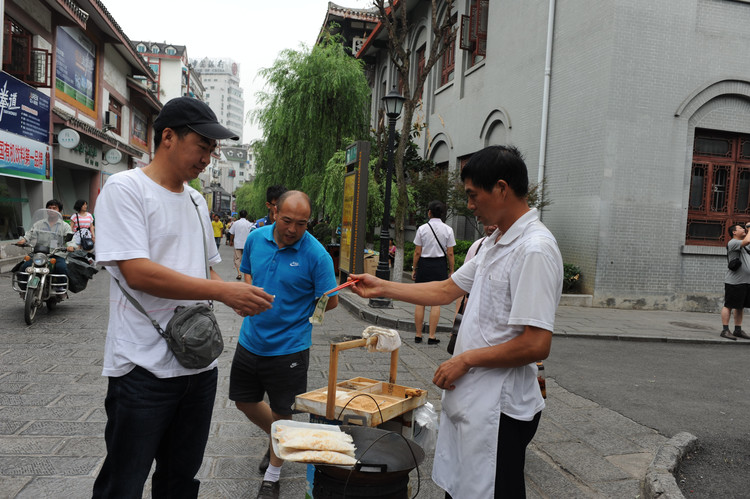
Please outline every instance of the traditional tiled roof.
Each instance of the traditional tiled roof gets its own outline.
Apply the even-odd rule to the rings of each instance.
[[[373,7],[365,9],[360,9],[341,6],[332,2],[329,2],[327,11],[328,15],[333,14],[345,18],[365,21],[370,22],[378,22],[378,13],[377,8]]]

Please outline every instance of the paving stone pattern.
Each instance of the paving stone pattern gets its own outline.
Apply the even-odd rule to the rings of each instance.
[[[23,323],[23,301],[10,290],[10,274],[0,274],[0,487],[0,498],[70,498],[88,497],[105,455],[103,435],[106,421],[103,406],[107,383],[100,373],[108,315],[109,275],[101,271],[83,292],[73,295],[50,313],[43,309],[33,327]],[[528,497],[637,497],[645,469],[664,437],[592,402],[560,389],[551,378],[548,382],[548,407],[527,458]],[[202,498],[254,498],[262,480],[256,467],[267,445],[267,437],[242,415],[227,398],[229,369],[241,321],[227,306],[216,304],[217,316],[225,338],[226,349],[220,358],[219,384],[208,444],[200,473]],[[342,306],[326,314],[324,324],[314,329],[308,389],[325,386],[328,380],[329,343],[357,336],[370,324],[349,312],[353,308]],[[411,332],[402,331],[398,383],[428,389],[428,400],[440,409],[439,393],[430,382],[437,365],[449,357],[444,347],[448,336],[441,332],[444,342],[437,346],[414,345]],[[390,356],[358,349],[342,352],[339,364],[339,380],[360,376],[387,380]],[[306,465],[286,463],[282,472],[281,498],[302,498],[306,485]],[[442,498],[444,493],[431,481],[432,451],[419,469],[419,497]],[[222,262],[217,269],[224,279],[234,279],[230,247],[221,245]],[[412,496],[416,491],[417,471],[412,472]],[[150,497],[150,486],[147,482],[143,497]],[[401,316],[408,331],[408,314]],[[307,415],[299,414],[294,419],[307,420]]]

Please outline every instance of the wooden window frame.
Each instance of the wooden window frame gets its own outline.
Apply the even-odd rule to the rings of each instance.
[[[730,238],[728,228],[737,223],[746,223],[750,218],[750,154],[742,155],[742,146],[750,143],[750,136],[739,134],[700,129],[696,129],[695,133],[690,176],[690,188],[688,194],[688,210],[685,236],[686,244],[704,246],[725,246]],[[705,139],[727,141],[728,145],[726,154],[712,154],[698,150],[697,141]],[[702,235],[698,231],[697,226],[703,226]],[[700,178],[702,185],[694,184]],[[715,235],[710,235],[711,227]]]
[[[4,24],[4,31],[3,70],[29,85],[40,88],[51,88],[51,80],[52,54],[46,49],[33,47],[33,37],[18,22],[6,17]]]
[[[453,38],[453,40],[448,48],[443,55],[441,61],[441,68],[440,85],[442,86],[453,80],[455,71],[456,38]]]
[[[109,97],[108,111],[116,116],[117,116],[117,125],[109,129],[118,135],[122,135],[122,123],[123,105],[116,99],[111,95]]]
[[[423,74],[426,61],[425,57],[426,51],[426,43],[417,50],[417,70],[416,72],[417,82],[420,80]],[[419,100],[422,101],[423,90],[423,86],[418,89]]]
[[[469,16],[463,15],[461,17],[460,48],[469,52],[468,66],[471,67],[480,62],[486,57],[488,22],[489,0],[472,0],[469,9]]]

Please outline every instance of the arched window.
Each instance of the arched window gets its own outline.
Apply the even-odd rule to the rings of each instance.
[[[156,54],[160,53],[160,50],[158,46],[154,45],[151,48],[151,53]]]
[[[136,48],[138,53],[145,53],[147,50],[146,46],[144,44],[140,43],[139,43]]]
[[[165,53],[168,55],[175,55],[177,52],[175,48],[170,46],[165,49]]]

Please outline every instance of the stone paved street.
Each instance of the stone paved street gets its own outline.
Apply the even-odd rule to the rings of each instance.
[[[35,325],[28,327],[23,320],[23,301],[10,290],[10,274],[0,274],[0,498],[90,498],[92,485],[105,456],[103,434],[106,420],[103,408],[107,381],[100,374],[108,314],[109,275],[102,271],[91,281],[87,289],[59,305],[52,313],[42,310]],[[527,495],[532,499],[546,497],[638,497],[647,468],[667,438],[617,413],[567,391],[548,378],[548,399],[538,432],[527,453]],[[226,349],[220,358],[219,384],[210,434],[202,468],[200,498],[255,498],[261,479],[256,467],[267,443],[265,435],[247,420],[227,399],[229,367],[235,348],[241,319],[223,304],[216,304],[217,316],[225,338]],[[314,329],[308,386],[310,390],[327,385],[330,343],[358,337],[370,323],[357,317],[372,316],[373,312],[349,293],[347,305],[326,313],[324,324]],[[404,341],[399,353],[398,384],[427,389],[429,400],[440,410],[439,393],[430,381],[438,364],[448,358],[444,342],[437,346],[415,345],[408,327],[400,332]],[[390,356],[357,349],[340,353],[338,380],[359,376],[387,380]],[[612,324],[610,314],[586,308],[562,307],[558,316],[561,334],[574,334],[579,329],[587,335],[598,335],[608,331],[602,324]],[[306,485],[306,465],[287,463],[282,470],[281,498],[303,498]],[[420,467],[419,497],[441,499],[444,493],[431,481],[432,452]],[[223,261],[216,269],[224,279],[234,279],[229,246],[221,246]],[[393,313],[399,323],[407,324],[412,312],[398,303],[392,310],[378,312],[379,317]],[[636,319],[636,331],[658,329],[637,321],[659,322],[655,319]],[[443,327],[449,322],[449,311],[444,309]],[[417,472],[413,470],[411,483],[416,488]],[[148,481],[143,497],[151,496]],[[294,418],[307,421],[305,413]],[[668,314],[661,321],[673,320]],[[438,335],[447,341],[445,332]]]
[[[35,324],[29,327],[24,323],[22,299],[10,290],[10,274],[0,274],[0,486],[0,497],[14,498],[69,497],[88,497],[106,452],[103,437],[106,418],[103,408],[107,380],[100,375],[108,315],[109,275],[101,270],[82,293],[72,295],[51,313],[42,308]],[[257,464],[267,442],[263,433],[248,421],[227,399],[229,369],[241,321],[229,308],[220,303],[215,306],[227,347],[220,358],[219,383],[210,436],[200,477],[202,481],[201,498],[254,498],[262,477],[258,474]],[[308,385],[311,390],[327,384],[328,343],[359,335],[369,324],[352,316],[343,306],[326,314],[324,325],[315,328]],[[368,354],[363,348],[344,352],[340,356],[339,379],[361,376],[387,380],[389,354]],[[431,382],[423,375],[433,373],[438,361],[415,350],[402,349],[398,383],[431,389]],[[306,466],[287,462],[282,471],[282,498],[303,498],[306,484]],[[224,279],[235,279],[229,247],[221,246],[223,261],[217,268]],[[429,478],[431,463],[430,459],[420,468],[424,482],[421,497],[436,497],[426,487],[439,494]],[[438,358],[448,358],[446,350],[432,347]],[[430,390],[429,399],[438,406],[438,391]],[[307,415],[298,415],[296,419],[307,420]],[[148,483],[144,496],[149,496]]]

